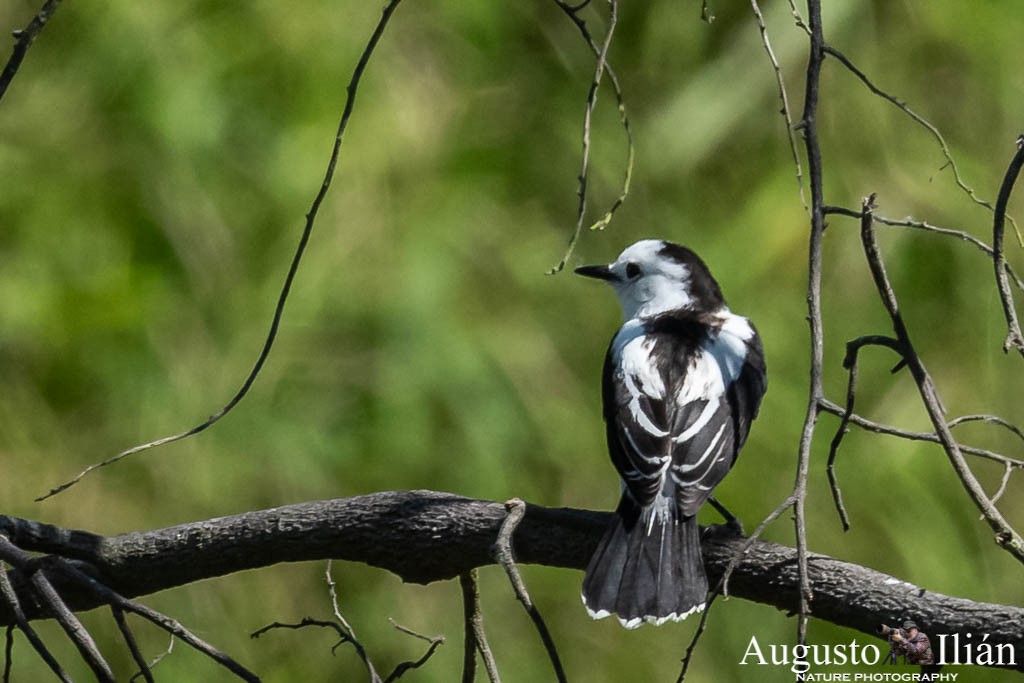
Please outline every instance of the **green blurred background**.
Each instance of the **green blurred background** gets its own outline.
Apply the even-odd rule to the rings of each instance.
[[[31,500],[86,466],[129,446],[190,426],[219,408],[238,387],[262,343],[304,216],[323,175],[350,72],[381,11],[380,2],[139,2],[65,3],[34,46],[0,107],[0,491],[2,512],[112,534],[295,502],[401,488],[427,488],[498,500],[516,496],[544,505],[611,508],[619,490],[603,444],[598,372],[620,312],[611,291],[571,275],[545,276],[564,250],[574,219],[582,116],[594,58],[554,3],[408,2],[400,6],[365,76],[337,172],[287,308],[277,345],[248,398],[221,423],[196,438],[123,461],[42,505]],[[686,243],[707,259],[735,310],[753,317],[762,332],[769,366],[769,394],[738,466],[719,495],[752,528],[790,492],[806,396],[809,352],[805,310],[807,220],[800,202],[773,75],[748,4],[710,0],[715,22],[702,23],[697,0],[625,3],[610,58],[624,86],[637,146],[633,192],[607,232],[584,234],[570,265],[610,260],[633,240],[654,235]],[[827,37],[877,80],[943,129],[967,182],[992,201],[1024,123],[1024,74],[1019,67],[1024,5],[983,1],[970,4],[829,0],[824,7]],[[825,415],[815,442],[808,502],[810,548],[897,575],[930,590],[1015,605],[1024,600],[1020,566],[994,545],[939,448],[852,431],[837,465],[854,527],[843,534],[826,486],[824,462],[837,419]],[[989,411],[1023,424],[1021,358],[1000,352],[1004,329],[989,261],[970,245],[932,235],[882,228],[879,237],[910,329],[952,416]],[[827,202],[854,208],[872,191],[886,217],[914,216],[991,240],[991,215],[959,192],[933,138],[830,60],[823,74],[820,122]],[[360,662],[326,633],[277,632],[252,643],[247,633],[271,621],[330,616],[322,563],[279,566],[177,589],[146,598],[271,681],[364,680]],[[579,572],[524,566],[524,577],[552,629],[573,681],[673,680],[696,622],[632,631],[588,619],[579,603]],[[456,583],[409,587],[382,571],[341,563],[335,566],[342,608],[380,669],[419,655],[424,644],[394,631],[386,618],[449,641],[411,681],[456,681],[461,665],[461,604]],[[825,241],[826,390],[836,402],[844,397],[843,343],[860,334],[891,332],[861,255],[855,222],[835,217]],[[732,599],[717,605],[693,667],[693,681],[793,680],[787,670],[737,666],[752,633],[763,643],[793,643],[796,621],[769,607]],[[535,633],[498,567],[481,571],[485,619],[505,681],[548,680],[551,672]],[[929,426],[907,373],[891,376],[892,353],[874,348],[863,355],[859,413],[915,430]],[[626,151],[610,89],[602,89],[594,122],[590,198],[595,219],[618,194]],[[801,111],[806,40],[783,1],[763,3],[797,118]],[[162,680],[230,680],[224,671],[180,645],[155,671]],[[122,676],[133,669],[106,611],[83,616]],[[1021,457],[1021,443],[997,427],[959,427],[963,441]],[[25,26],[39,2],[9,0],[0,6],[3,31]],[[14,680],[35,680],[46,672],[19,637]],[[809,641],[843,643],[868,637],[812,620]],[[61,634],[49,623],[42,631],[76,676],[89,679]],[[1018,474],[1000,504],[1006,516],[1024,527]],[[168,644],[162,632],[139,625],[142,647],[152,657]],[[1000,466],[974,461],[989,491],[999,484]],[[1006,671],[960,670],[971,681],[1006,680]],[[792,544],[792,525],[784,518],[765,535]],[[594,2],[584,15],[600,36],[605,6]],[[1011,237],[1008,259],[1024,272],[1024,255]]]

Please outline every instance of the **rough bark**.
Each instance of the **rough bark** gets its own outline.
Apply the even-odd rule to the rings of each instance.
[[[506,513],[504,504],[431,491],[390,491],[342,499],[302,503],[153,530],[108,537],[0,515],[0,532],[23,550],[52,554],[79,561],[97,580],[126,597],[139,596],[209,578],[283,562],[334,559],[362,562],[388,570],[409,582],[428,583],[457,577],[476,567],[492,564],[491,549]],[[989,634],[988,644],[1011,643],[1016,653],[1014,669],[1024,672],[1024,608],[979,602],[932,592],[868,568],[822,555],[808,555],[812,592],[812,616],[873,635],[878,625],[913,617],[928,634],[957,633]],[[531,505],[514,535],[514,547],[518,562],[583,570],[610,517],[610,513]],[[796,549],[759,540],[753,544],[729,581],[730,595],[772,605],[791,614],[799,611]],[[704,560],[713,585],[746,540],[721,527],[708,527],[703,542]],[[94,596],[52,578],[70,608],[81,611],[99,606]],[[41,616],[23,575],[9,572],[29,619]],[[0,626],[14,621],[9,606],[0,603]]]

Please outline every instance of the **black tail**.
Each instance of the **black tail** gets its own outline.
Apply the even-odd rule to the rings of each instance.
[[[672,510],[656,512],[653,507],[640,508],[624,495],[619,507],[616,520],[600,542],[587,568],[582,591],[584,603],[592,617],[597,619],[616,614],[624,627],[634,628],[645,622],[659,624],[669,620],[678,621],[704,609],[708,585],[700,550],[700,530],[695,517],[681,517]]]

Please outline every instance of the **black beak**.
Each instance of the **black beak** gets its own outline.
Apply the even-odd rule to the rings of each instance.
[[[591,265],[589,266],[583,266],[575,269],[576,274],[597,279],[613,282],[619,280],[618,276],[612,272],[608,265]]]

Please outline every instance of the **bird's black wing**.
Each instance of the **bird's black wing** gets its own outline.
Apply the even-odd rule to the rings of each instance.
[[[652,326],[617,350],[614,342],[606,359],[603,392],[610,455],[633,501],[644,507],[654,504],[660,495],[675,501],[677,510],[687,516],[694,515],[732,465],[748,431],[764,391],[764,361],[756,332],[750,340],[741,339],[724,330],[718,331],[697,321],[676,319]]]
[[[693,355],[678,390],[679,399],[673,423],[671,478],[674,484],[677,503],[684,515],[694,515],[732,467],[747,437],[751,423],[756,416],[766,387],[766,377],[762,347],[755,329],[749,325],[750,337],[744,338],[725,328],[712,333],[699,352]]]

